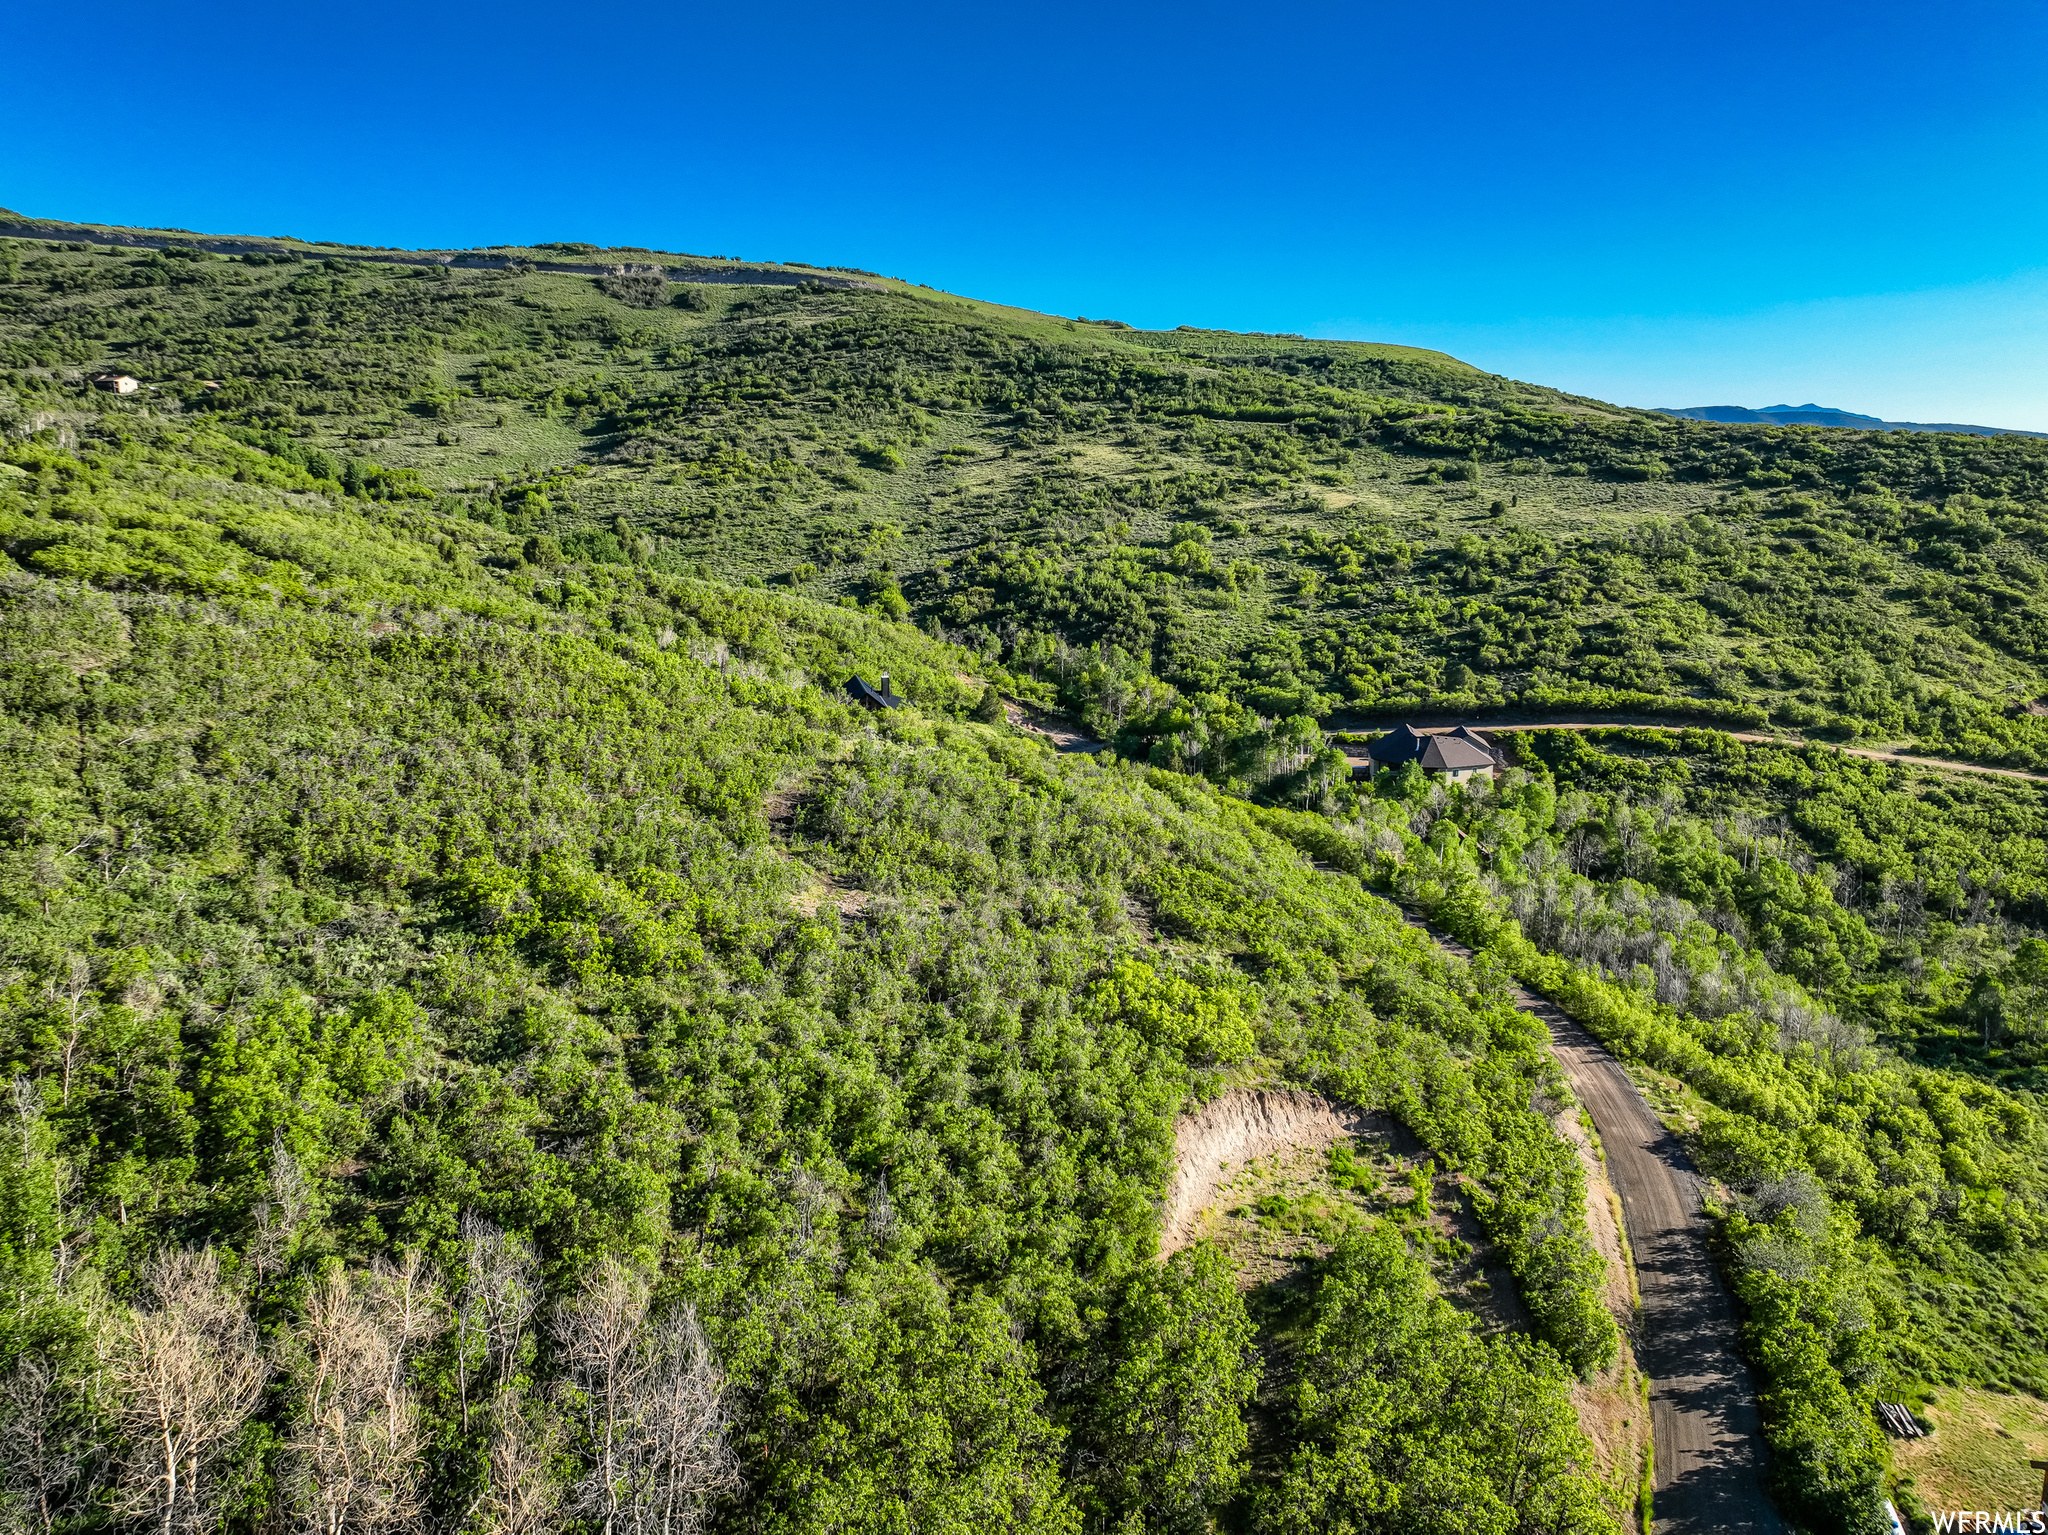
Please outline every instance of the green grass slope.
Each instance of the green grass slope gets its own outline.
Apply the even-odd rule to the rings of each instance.
[[[254,1531],[352,1506],[354,1529],[586,1530],[667,1515],[736,1530],[1299,1528],[1391,1509],[1419,1528],[1613,1530],[1618,1503],[1594,1475],[1566,1391],[1614,1355],[1575,1157],[1536,1108],[1559,1090],[1540,1036],[1483,980],[1446,964],[1357,881],[1319,871],[1247,806],[1192,777],[1050,750],[966,717],[983,696],[962,650],[870,613],[627,562],[528,562],[517,536],[432,504],[405,475],[268,453],[166,413],[96,419],[75,443],[12,446],[0,512],[0,1024],[14,1084],[0,1156],[0,1426],[22,1450],[0,1467],[9,1515],[71,1529],[182,1526]],[[1486,1342],[1443,1300],[1397,1224],[1365,1231],[1299,1278],[1330,1328],[1264,1389],[1285,1422],[1273,1463],[1250,1474],[1246,1414],[1262,1383],[1256,1327],[1213,1250],[1155,1261],[1176,1114],[1236,1083],[1287,1079],[1395,1113],[1468,1185],[1533,1317],[1531,1335]],[[844,701],[845,675],[888,671],[912,708],[877,718]],[[1388,1390],[1332,1409],[1329,1384],[1365,1369]]]
[[[493,527],[579,543],[584,556],[707,567],[723,576],[900,613],[1045,686],[1099,729],[1170,762],[1198,748],[1227,777],[1255,745],[1258,719],[1429,711],[1654,712],[1772,724],[1824,736],[1883,738],[2019,765],[2048,763],[2030,703],[2046,693],[2038,619],[2048,446],[2031,440],[1678,422],[1503,379],[1426,350],[1187,330],[1159,333],[1000,308],[888,279],[858,290],[676,283],[565,272],[392,267],[305,245],[239,257],[0,239],[0,363],[8,367],[0,409],[17,430],[76,431],[106,412],[200,415],[276,452],[374,459]],[[124,366],[155,388],[139,401],[89,394],[83,374]],[[592,262],[657,254],[559,249]]]

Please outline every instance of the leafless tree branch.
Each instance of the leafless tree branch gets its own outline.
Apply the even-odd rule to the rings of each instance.
[[[701,1526],[711,1499],[738,1486],[737,1464],[729,1447],[721,1377],[693,1310],[686,1305],[650,1322],[647,1281],[615,1259],[607,1258],[588,1276],[574,1302],[559,1307],[554,1321],[562,1358],[583,1423],[590,1468],[574,1490],[574,1507],[610,1535],[690,1535]]]
[[[420,1472],[425,1439],[416,1402],[405,1381],[406,1357],[439,1328],[440,1314],[429,1272],[414,1253],[397,1265],[381,1260],[359,1281],[340,1270],[327,1276],[309,1298],[300,1338],[306,1352],[300,1373],[306,1412],[289,1445],[299,1476],[297,1500],[302,1526],[323,1535],[359,1535],[405,1527],[421,1513]]]
[[[206,1475],[256,1405],[270,1369],[243,1301],[222,1283],[217,1256],[205,1249],[162,1252],[148,1267],[142,1304],[113,1318],[101,1335],[102,1362],[115,1416],[128,1446],[116,1488],[116,1508],[128,1516],[151,1521],[166,1535],[208,1526],[214,1500]]]

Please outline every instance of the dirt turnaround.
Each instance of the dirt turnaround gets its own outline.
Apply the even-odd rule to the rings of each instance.
[[[1766,1455],[1753,1385],[1739,1353],[1735,1313],[1708,1250],[1700,1177],[1677,1138],[1661,1124],[1614,1057],[1553,1004],[1517,987],[1517,1005],[1546,1023],[1558,1061],[1600,1135],[1636,1262],[1641,1299],[1636,1340],[1637,1361],[1650,1382],[1652,1432],[1655,1452],[1654,1523],[1655,1535],[1782,1535],[1783,1526],[1765,1491]],[[1469,957],[1470,949],[1432,930],[1432,936],[1447,950]]]

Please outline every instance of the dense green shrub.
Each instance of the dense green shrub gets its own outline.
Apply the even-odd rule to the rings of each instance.
[[[602,276],[596,279],[596,285],[605,295],[631,307],[655,308],[668,302],[668,281],[664,273],[658,272],[632,272]]]
[[[1565,1372],[1542,1345],[1511,1337],[1491,1344],[1474,1338],[1429,1286],[1421,1264],[1387,1231],[1345,1238],[1320,1275],[1301,1349],[1301,1378],[1288,1405],[1298,1443],[1279,1481],[1265,1494],[1261,1525],[1278,1533],[1389,1528],[1463,1535],[1536,1529],[1593,1532],[1613,1529],[1596,1475],[1575,1453],[1576,1428],[1557,1393]]]
[[[315,1483],[313,1392],[338,1317],[377,1318],[405,1285],[421,1302],[392,1367],[416,1439],[388,1483],[439,1528],[502,1526],[510,1499],[595,1496],[607,1443],[596,1403],[624,1401],[597,1342],[627,1317],[644,1366],[722,1383],[725,1419],[692,1483],[723,1527],[771,1530],[1202,1527],[1251,1488],[1249,1399],[1259,1378],[1244,1304],[1213,1251],[1156,1260],[1177,1114],[1237,1081],[1294,1080],[1402,1115],[1458,1164],[1569,1368],[1597,1366],[1614,1344],[1573,1308],[1592,1285],[1576,1160],[1529,1106],[1554,1076],[1517,1015],[1352,880],[1318,872],[1249,807],[1195,778],[1045,747],[969,717],[1003,673],[910,627],[833,605],[588,556],[588,533],[516,535],[450,506],[358,498],[279,455],[219,436],[145,424],[84,454],[38,445],[0,493],[0,1008],[20,1130],[0,1140],[0,1379],[47,1381],[48,1418],[112,1446],[139,1446],[121,1362],[154,1316],[212,1316],[221,1346],[274,1367],[193,1465],[206,1516],[243,1531],[289,1516]],[[104,1522],[104,1492],[145,1487],[146,1458],[72,1462],[49,1491],[81,1528]],[[1523,1465],[1530,1498],[1572,1497],[1584,1443],[1550,1433]],[[1567,1368],[1546,1350],[1523,1358],[1524,1410],[1568,1423]],[[870,716],[844,699],[844,678],[886,672],[914,708]]]
[[[1705,1172],[1719,1182],[1722,1252],[1740,1305],[1787,1514],[1816,1529],[1881,1529],[1887,1458],[1870,1404],[1911,1397],[1926,1381],[1982,1381],[2040,1391],[2048,1334],[2028,1323],[2044,1287],[2042,1130],[2029,1098],[1877,1049],[1824,1001],[1878,961],[1880,946],[1860,919],[1833,902],[1835,884],[1792,869],[1788,827],[1729,815],[1727,787],[1739,769],[1771,779],[1780,766],[1804,796],[1794,818],[1849,835],[1866,766],[1687,736],[1692,767],[1718,758],[1717,776],[1676,776],[1689,760],[1669,748],[1604,763],[1582,741],[1538,740],[1536,777],[1517,770],[1496,791],[1447,795],[1398,778],[1365,808],[1396,846],[1368,863],[1465,942],[1554,1000],[1624,1059],[1682,1091],[1663,1105]],[[1947,843],[1948,828],[1924,813],[1902,817],[1929,848]],[[1582,770],[1554,781],[1540,770],[1558,752]],[[1573,861],[1615,878],[1570,874]]]

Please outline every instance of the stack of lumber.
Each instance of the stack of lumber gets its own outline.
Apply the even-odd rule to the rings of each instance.
[[[1923,1432],[1909,1411],[1902,1404],[1879,1402],[1875,1404],[1877,1413],[1886,1431],[1893,1436],[1906,1439],[1924,1437]]]

